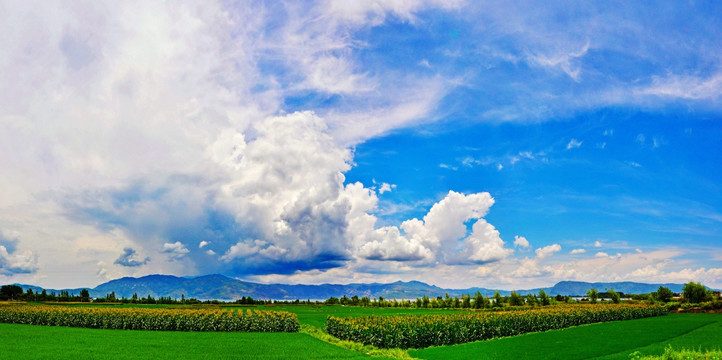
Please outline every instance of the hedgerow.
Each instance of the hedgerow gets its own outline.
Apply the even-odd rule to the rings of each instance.
[[[223,331],[254,332],[298,332],[300,326],[296,315],[290,312],[249,310],[230,311],[214,309],[165,309],[72,307],[37,305],[5,305],[0,307],[0,322],[9,323],[108,329],[151,330],[182,331]]]
[[[466,312],[453,314],[392,316],[340,317],[327,317],[326,332],[340,339],[354,341],[382,348],[420,348],[456,344],[539,331],[564,328],[577,325],[609,321],[634,319],[667,314],[668,310],[664,306],[620,305],[581,305],[559,306],[534,310],[507,312]]]

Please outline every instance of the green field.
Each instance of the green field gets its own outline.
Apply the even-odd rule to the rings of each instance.
[[[29,359],[58,358],[90,359],[103,358],[130,359],[144,358],[165,359],[358,359],[372,357],[325,342],[304,333],[247,333],[104,330],[8,324],[0,324],[0,359]],[[722,346],[722,314],[671,314],[664,316],[635,320],[601,323],[466,344],[408,351],[411,356],[422,359],[519,359],[523,358],[546,359],[629,359],[629,354],[636,350],[645,355],[662,354],[669,343],[676,348],[715,349]],[[350,316],[416,314],[452,312],[447,310],[291,305],[279,306],[257,306],[258,309],[289,311],[297,314],[301,324],[322,329],[327,316]]]
[[[587,325],[571,328],[458,345],[431,348],[409,351],[412,356],[424,359],[520,359],[524,358],[545,359],[629,359],[629,354],[637,350],[644,355],[662,354],[669,343],[676,348],[713,349],[722,346],[722,314],[671,314],[664,316],[626,321],[620,321]]]
[[[346,317],[350,317],[374,315],[402,315],[413,314],[417,315],[430,314],[451,313],[458,312],[458,310],[440,309],[393,308],[356,307],[354,306],[310,306],[287,305],[283,306],[257,306],[256,309],[263,310],[288,311],[296,314],[301,324],[308,324],[318,328],[324,329],[327,316]]]
[[[366,355],[332,345],[302,333],[244,333],[198,332],[137,331],[129,330],[108,330],[9,324],[0,324],[0,359],[130,359],[301,359],[370,359]]]

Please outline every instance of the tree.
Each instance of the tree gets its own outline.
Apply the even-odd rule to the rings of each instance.
[[[21,287],[16,285],[3,285],[0,289],[0,299],[7,300],[14,300],[19,298],[23,293],[23,291]]]
[[[474,301],[473,308],[475,309],[479,309],[484,308],[484,302],[483,295],[477,290],[474,295]]]
[[[535,295],[531,293],[530,293],[526,295],[526,304],[532,306],[537,304],[537,299]]]
[[[88,302],[90,301],[90,297],[89,292],[87,289],[82,289],[80,292],[81,302]]]
[[[655,295],[656,299],[660,301],[665,303],[670,302],[674,294],[673,293],[670,289],[663,286],[660,286],[656,292]]]
[[[587,296],[592,304],[596,303],[598,298],[598,290],[594,288],[592,288],[587,291]]]
[[[493,297],[494,301],[493,307],[503,307],[503,299],[499,292],[497,291],[496,291]]]
[[[509,298],[509,304],[512,306],[520,306],[524,305],[524,301],[523,297],[516,292],[512,291]]]
[[[615,290],[610,288],[611,289],[607,289],[607,293],[608,293],[613,303],[617,304],[620,303],[621,297]]]
[[[549,296],[548,296],[544,290],[540,290],[539,293],[539,302],[540,302],[542,306],[546,306],[550,305],[551,301]]]
[[[470,302],[471,297],[470,294],[464,294],[466,295],[462,295],[462,302],[461,307],[464,308],[470,308],[471,306],[471,300]]]
[[[696,283],[691,281],[684,285],[683,288],[684,299],[690,303],[699,303],[704,301],[712,297],[708,293],[706,287],[700,283]]]
[[[335,297],[332,296],[324,302],[325,304],[334,305],[339,303],[339,299]]]

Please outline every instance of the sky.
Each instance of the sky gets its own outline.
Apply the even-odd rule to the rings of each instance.
[[[149,1],[0,1],[0,194],[0,283],[25,283],[51,288],[91,287],[118,277],[157,274],[192,276],[217,273],[253,282],[321,284],[417,280],[447,288],[523,289],[550,286],[561,280],[678,283],[694,281],[722,289],[722,3],[714,1],[612,2],[496,2],[453,0],[201,1],[157,0]]]

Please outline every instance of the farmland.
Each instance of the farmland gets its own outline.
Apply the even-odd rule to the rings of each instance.
[[[362,346],[353,346],[354,351],[318,339],[306,329],[313,328],[320,334],[328,316],[343,317],[386,316],[396,317],[432,315],[439,316],[459,314],[464,312],[449,310],[293,305],[257,306],[252,309],[295,313],[302,328],[300,333],[181,332],[177,331],[111,330],[13,324],[0,324],[0,358],[14,358],[23,359],[46,358],[48,353],[63,358],[93,358],[110,357],[124,359],[143,357],[160,358],[189,358],[334,359],[354,359],[369,358]],[[669,315],[633,320],[605,322],[471,343],[389,353],[380,352],[381,356],[390,354],[425,359],[446,359],[461,358],[496,359],[533,357],[541,359],[559,358],[576,359],[598,358],[603,359],[629,359],[629,354],[637,350],[642,354],[662,354],[669,343],[676,348],[715,349],[722,343],[722,314],[670,314]],[[105,305],[113,309],[158,308],[154,306]],[[231,307],[231,312],[247,312],[248,308]]]

